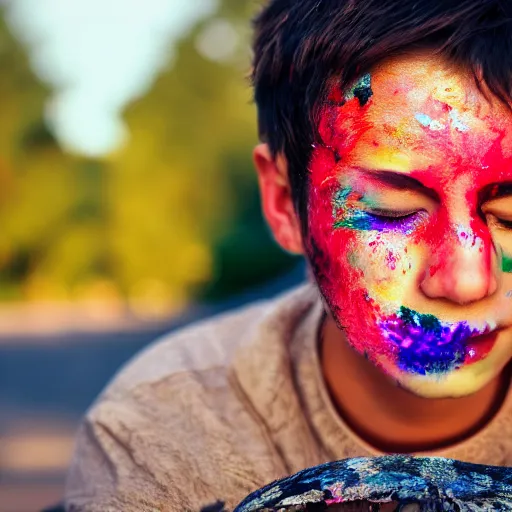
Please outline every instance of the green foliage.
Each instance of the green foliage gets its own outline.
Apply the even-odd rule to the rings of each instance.
[[[217,63],[199,53],[196,42],[212,20],[204,20],[178,46],[172,65],[158,78],[151,90],[128,108],[125,117],[131,137],[127,145],[103,161],[92,161],[63,153],[43,124],[43,111],[48,92],[31,73],[24,51],[0,24],[0,103],[2,110],[0,128],[0,298],[77,299],[88,297],[124,297],[134,301],[159,302],[165,309],[198,298],[215,299],[263,281],[290,267],[295,261],[276,248],[261,217],[256,180],[250,159],[256,139],[255,109],[251,102],[251,90],[245,76],[249,68],[249,22],[254,5],[251,1],[225,0],[214,18],[229,21],[239,36],[238,46],[229,58]]]

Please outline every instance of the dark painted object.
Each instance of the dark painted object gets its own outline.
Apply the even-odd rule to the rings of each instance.
[[[332,510],[341,510],[340,503],[367,504],[358,510],[379,510],[372,503],[395,502],[398,510],[407,505],[417,504],[422,511],[493,511],[512,510],[512,468],[470,464],[445,458],[418,458],[407,456],[387,456],[376,458],[357,458],[334,462],[307,469],[287,478],[273,483],[250,495],[233,512]]]

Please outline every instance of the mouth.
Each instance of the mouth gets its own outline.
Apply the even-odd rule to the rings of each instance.
[[[499,332],[500,331],[496,329],[484,333],[475,335],[468,338],[465,344],[465,355],[464,364],[467,365],[473,364],[482,360],[488,355],[495,346]]]
[[[404,371],[423,375],[430,374],[442,374],[459,369],[463,366],[476,363],[487,357],[495,346],[500,329],[495,322],[490,323],[480,327],[471,326],[468,322],[442,322],[435,316],[421,313],[402,307],[399,312],[383,321],[379,325],[384,337],[394,348],[398,366]]]

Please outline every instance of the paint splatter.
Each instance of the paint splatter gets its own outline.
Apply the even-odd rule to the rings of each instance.
[[[345,95],[345,100],[350,100],[354,98],[357,98],[361,107],[365,106],[373,95],[373,92],[371,86],[371,76],[368,72],[367,74],[363,75],[359,80],[355,82]]]
[[[455,109],[450,110],[450,118],[452,127],[454,127],[457,131],[461,132],[465,132],[469,131],[469,127],[466,125],[461,121],[459,112]]]
[[[422,375],[445,373],[461,367],[464,363],[466,356],[466,343],[470,337],[485,333],[486,329],[473,328],[467,322],[451,323],[442,323],[436,316],[418,313],[403,306],[398,313],[379,323],[384,337],[396,346],[398,363],[399,367],[405,371]]]
[[[453,512],[462,510],[485,511],[510,511],[512,507],[512,468],[473,464],[439,457],[417,457],[394,455],[381,457],[347,459],[309,468],[284,479],[273,482],[248,496],[235,508],[234,512],[261,512],[322,510],[328,511],[332,505],[342,504],[343,510],[381,510],[380,504],[391,504],[395,510],[405,510],[410,504],[417,504],[417,510]]]
[[[437,279],[436,311],[443,307],[442,302],[454,298],[446,295],[451,291],[463,258],[471,256],[474,271],[483,283],[490,283],[494,250],[501,243],[480,214],[480,192],[493,183],[499,183],[511,175],[512,162],[510,142],[507,138],[512,122],[501,113],[482,119],[473,103],[450,96],[450,103],[440,101],[434,97],[440,83],[430,81],[430,74],[417,73],[409,85],[400,78],[407,67],[399,67],[391,72],[378,70],[356,82],[346,94],[335,86],[321,113],[316,141],[309,166],[308,231],[306,246],[312,269],[322,294],[338,326],[355,349],[392,376],[401,368],[402,383],[407,389],[409,377],[430,373],[445,373],[471,362],[468,353],[473,324],[437,322],[438,330],[428,328],[427,315],[405,322],[406,315],[398,315],[400,304],[417,304],[418,309],[427,313],[431,305],[410,300],[420,282]],[[436,207],[431,209],[424,199],[410,200],[398,190],[390,191],[365,186],[365,174],[374,169],[405,173],[436,194]],[[406,208],[410,205],[428,211],[423,217],[400,215],[388,210]],[[512,273],[512,260],[503,260],[504,270]],[[379,203],[373,207],[364,202],[369,198]],[[472,313],[467,309],[467,321],[471,321]],[[348,184],[353,189],[342,189]]]
[[[433,131],[437,131],[444,130],[447,126],[443,122],[436,120],[432,119],[429,115],[422,113],[417,113],[414,118],[423,126]],[[464,133],[469,131],[469,127],[465,124],[464,124],[460,118],[460,114],[456,109],[452,109],[449,114],[450,123],[453,128],[458,131]]]
[[[484,245],[483,240],[478,236],[474,233],[470,227],[457,226],[457,236],[460,244],[463,248],[467,249],[474,248],[478,250],[482,250]]]
[[[446,125],[436,120],[434,120],[429,116],[425,114],[419,113],[415,115],[416,120],[423,126],[428,128],[433,131],[439,131],[444,129]]]

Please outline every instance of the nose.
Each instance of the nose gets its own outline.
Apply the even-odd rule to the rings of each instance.
[[[471,241],[458,239],[458,236],[448,237],[445,241],[432,256],[420,285],[424,294],[433,299],[443,298],[462,305],[477,302],[495,293],[498,286],[496,251],[491,241],[484,241],[478,237]]]

